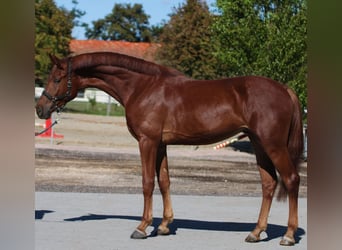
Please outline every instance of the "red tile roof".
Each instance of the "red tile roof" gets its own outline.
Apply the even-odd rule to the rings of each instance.
[[[154,43],[135,42],[117,41],[90,40],[71,40],[69,45],[71,53],[77,54],[90,52],[103,51],[114,52],[128,55],[154,62],[155,60],[155,55],[156,51],[160,46],[160,44]]]

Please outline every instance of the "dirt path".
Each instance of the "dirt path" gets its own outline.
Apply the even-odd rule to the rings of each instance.
[[[141,169],[137,143],[128,132],[124,117],[109,117],[73,114],[61,114],[60,123],[55,127],[55,132],[63,135],[64,139],[56,139],[50,145],[50,138],[42,138],[36,137],[36,190],[43,191],[99,192],[141,193]],[[231,148],[212,150],[213,144],[197,148],[189,146],[171,146],[168,150],[172,194],[225,195],[260,196],[261,192],[260,179],[253,154],[235,151]],[[300,197],[307,197],[307,169],[306,164],[302,164],[300,168],[301,181],[300,192]],[[238,145],[245,147],[249,142],[245,140]],[[36,125],[45,121],[36,119]],[[36,131],[42,128],[36,127]]]

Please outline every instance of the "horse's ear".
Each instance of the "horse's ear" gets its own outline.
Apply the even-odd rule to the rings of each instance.
[[[60,59],[55,56],[56,55],[50,54],[49,55],[49,56],[53,64],[57,66],[59,69],[63,69],[63,68],[60,63]]]

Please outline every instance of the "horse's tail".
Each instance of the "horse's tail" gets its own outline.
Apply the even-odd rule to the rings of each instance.
[[[299,162],[303,152],[303,130],[302,121],[301,106],[298,98],[292,89],[288,88],[287,89],[293,103],[293,113],[288,139],[288,143],[287,147],[293,164],[298,171]],[[282,200],[286,199],[287,195],[287,190],[282,180],[280,186],[277,197],[278,200]]]

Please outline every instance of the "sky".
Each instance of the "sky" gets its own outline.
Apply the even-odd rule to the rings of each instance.
[[[162,23],[163,20],[168,21],[169,19],[168,14],[172,13],[173,7],[177,7],[181,4],[185,2],[185,0],[97,0],[78,0],[77,8],[87,13],[78,21],[88,23],[90,26],[93,20],[94,21],[105,17],[106,15],[111,13],[113,8],[116,3],[122,4],[129,3],[133,4],[138,3],[143,5],[143,9],[147,15],[151,16],[149,20],[150,25],[156,25]],[[72,4],[72,0],[55,0],[56,5],[59,7],[64,7],[68,10],[70,10],[75,6]],[[84,29],[80,27],[75,27],[72,32],[72,36],[77,39],[87,39],[84,35]],[[209,7],[217,1],[214,0],[206,0]]]

